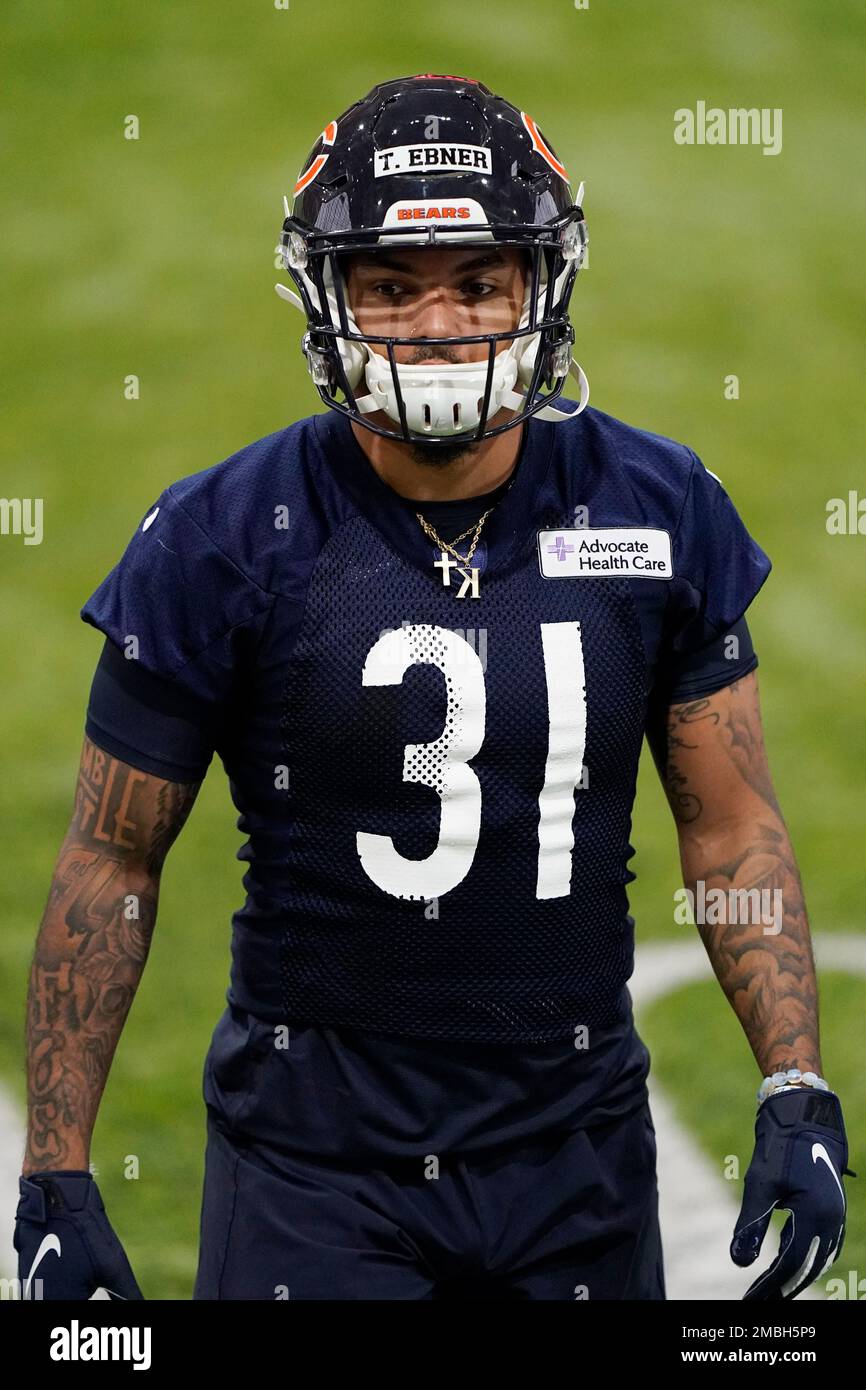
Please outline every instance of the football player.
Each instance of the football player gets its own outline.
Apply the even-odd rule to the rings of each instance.
[[[587,378],[573,360],[569,299],[588,244],[581,195],[535,120],[473,79],[430,73],[382,83],[323,129],[286,205],[279,255],[294,284],[277,289],[304,312],[303,355],[325,408],[168,487],[151,503],[120,561],[81,610],[106,637],[90,696],[74,816],[61,852],[32,967],[29,1019],[29,1128],[16,1235],[22,1280],[48,1297],[141,1296],[88,1169],[89,1140],[108,1068],[149,951],[162,867],[215,752],[222,758],[243,835],[245,901],[233,916],[231,983],[203,1070],[208,1131],[196,1299],[664,1299],[648,1051],[635,1029],[628,986],[634,955],[629,834],[639,756],[646,735],[673,808],[686,886],[725,889],[726,910],[697,924],[714,970],[763,1073],[752,1160],[730,1255],[745,1266],[757,1256],[774,1207],[789,1209],[777,1259],[745,1297],[792,1299],[838,1258],[844,1234],[847,1148],[839,1101],[821,1075],[814,966],[797,867],[764,756],[752,641],[743,615],[771,569],[721,485],[690,448],[587,407]],[[778,920],[743,920],[741,889],[779,892]],[[561,396],[570,374],[580,389],[577,403]],[[695,1060],[712,1088],[713,1057]]]

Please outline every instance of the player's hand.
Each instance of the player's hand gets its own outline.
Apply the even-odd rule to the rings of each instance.
[[[104,1287],[112,1299],[143,1299],[125,1253],[108,1220],[98,1186],[90,1173],[82,1170],[59,1170],[19,1177],[20,1200],[17,1207],[14,1246],[18,1253],[18,1274],[22,1299],[67,1300],[88,1300],[98,1288]]]
[[[743,1201],[730,1249],[732,1261],[745,1268],[757,1259],[775,1206],[790,1211],[781,1233],[779,1251],[771,1266],[748,1288],[743,1300],[791,1300],[826,1271],[840,1255],[845,1233],[846,1199],[841,1175],[847,1170],[848,1148],[839,1098],[835,1093],[802,1086],[772,1094],[760,1105],[755,1126],[756,1146],[745,1177]]]

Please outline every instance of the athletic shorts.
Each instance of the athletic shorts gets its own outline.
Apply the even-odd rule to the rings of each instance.
[[[664,1300],[665,1291],[658,1211],[655,1132],[647,1101],[629,1114],[602,1125],[552,1135],[500,1151],[457,1159],[434,1155],[355,1165],[291,1155],[230,1132],[209,1109],[198,1270],[193,1298],[209,1300],[411,1300],[415,1299]]]

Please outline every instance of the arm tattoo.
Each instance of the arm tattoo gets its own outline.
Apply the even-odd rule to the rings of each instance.
[[[710,699],[700,699],[683,705],[671,706],[668,713],[664,776],[665,788],[676,820],[681,823],[689,823],[698,819],[703,809],[701,799],[694,790],[688,788],[688,777],[683,769],[687,764],[687,752],[700,746],[695,741],[696,734],[689,726],[708,720],[713,727],[719,722],[720,714],[712,709]]]
[[[762,1073],[794,1067],[821,1072],[818,1019],[818,995],[807,914],[795,856],[773,787],[764,745],[755,672],[708,697],[669,708],[664,739],[656,732],[653,750],[679,831],[683,882],[694,891],[701,880],[707,897],[716,888],[715,901],[726,904],[717,916],[708,911],[698,930],[724,992],[738,1016]],[[773,904],[772,926],[763,909]]]
[[[748,704],[734,699],[730,700],[725,726],[729,741],[727,745],[728,755],[742,777],[781,821],[782,813],[775,794],[764,748],[756,690],[754,698]]]
[[[708,887],[722,888],[729,906],[722,922],[699,924],[699,932],[722,988],[739,1018],[763,1074],[796,1066],[821,1073],[817,988],[807,916],[799,875],[785,826],[755,822],[730,840],[730,857],[719,860],[706,855],[683,855],[693,885],[701,877]],[[772,923],[761,913],[742,909],[750,902],[780,904],[782,909]]]
[[[112,1058],[146,961],[155,924],[160,873],[166,854],[186,820],[200,785],[169,782],[118,761],[85,738],[71,823],[58,857],[32,964],[28,989],[26,1039],[29,1111],[27,1147],[22,1171],[26,1173],[58,1167],[86,1167],[89,1140]]]

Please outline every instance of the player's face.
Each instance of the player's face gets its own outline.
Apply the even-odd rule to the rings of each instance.
[[[502,332],[517,326],[522,309],[526,276],[526,254],[517,247],[429,247],[401,248],[379,253],[355,253],[347,257],[344,268],[350,305],[361,333],[373,335],[434,338]],[[487,359],[486,343],[441,345],[432,344],[406,345],[395,348],[396,361],[412,365],[427,362],[460,363]],[[387,356],[384,344],[370,344],[371,350]],[[504,351],[512,340],[504,339],[497,344],[497,352]]]

